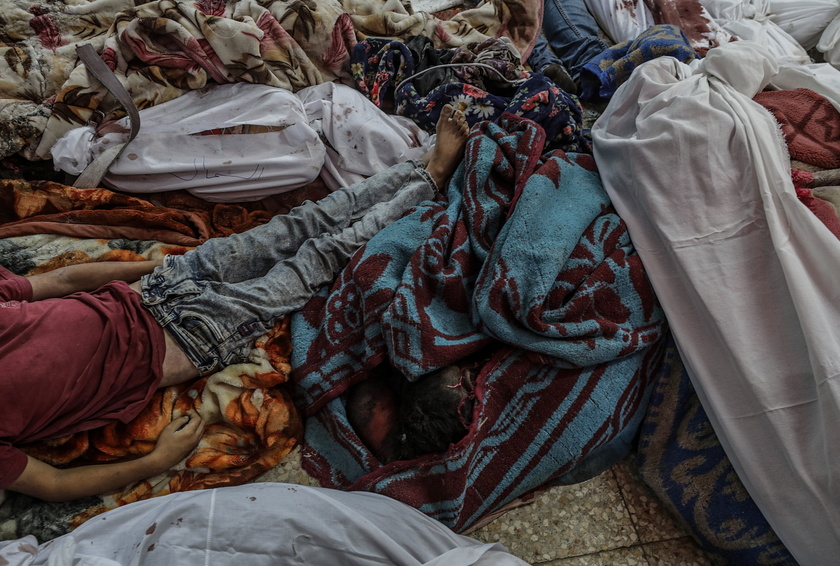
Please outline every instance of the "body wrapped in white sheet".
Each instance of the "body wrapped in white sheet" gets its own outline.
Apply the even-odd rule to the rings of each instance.
[[[327,140],[326,157],[320,175],[329,189],[334,190],[356,183],[395,164],[414,158],[420,158],[433,144],[434,138],[424,131],[411,119],[401,116],[388,114],[377,107],[360,92],[348,86],[334,83],[324,83],[297,91],[296,95],[302,103],[311,128],[319,133]]]
[[[840,327],[840,242],[798,201],[790,177],[790,160],[774,118],[750,99],[774,78],[778,68],[772,57],[756,44],[740,41],[712,50],[694,71],[672,58],[660,58],[640,66],[619,90],[592,129],[594,148],[603,183],[628,228],[667,316],[688,372],[721,442],[743,482],[783,542],[803,566],[835,563],[840,553]]]
[[[140,111],[140,132],[113,163],[104,178],[105,185],[127,192],[143,193],[183,189],[209,201],[250,201],[303,186],[317,178],[325,158],[325,148],[316,131],[310,129],[302,103],[292,92],[260,84],[236,83],[191,92],[162,104]],[[71,130],[54,145],[53,159],[57,168],[71,174],[78,174],[97,156],[111,145],[127,140],[127,119],[122,119],[104,135],[96,136],[91,126]]]
[[[774,22],[796,39],[804,48],[810,49],[816,46],[827,26],[840,15],[840,2],[836,0],[769,0],[769,13]]]
[[[257,483],[248,485],[210,490],[183,492],[132,503],[91,519],[72,532],[39,546],[33,535],[0,544],[0,564],[7,566],[90,566],[145,565],[213,566],[344,565],[379,566],[386,564],[404,566],[521,566],[527,563],[510,554],[498,543],[485,544],[457,534],[417,510],[397,501],[378,494],[339,491],[292,484]]]
[[[346,85],[326,83],[302,89],[296,93],[263,84],[233,83],[190,92],[180,97],[140,111],[140,131],[110,168],[103,181],[106,185],[125,192],[138,193],[184,190],[212,202],[245,202],[292,190],[310,183],[320,175],[331,190],[350,185],[402,161],[420,157],[430,146],[430,136],[407,118],[388,115],[357,91]],[[97,156],[111,145],[127,140],[128,122],[125,118],[96,136],[92,125],[71,130],[53,146],[52,155],[57,169],[77,176]]]
[[[809,64],[811,60],[804,48],[789,34],[770,19],[770,0],[699,0],[709,13],[722,28],[737,38],[758,43],[768,50],[778,61],[799,64]]]

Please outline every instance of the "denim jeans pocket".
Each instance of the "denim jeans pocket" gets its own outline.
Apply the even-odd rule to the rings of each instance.
[[[174,304],[182,297],[191,297],[199,295],[203,292],[203,285],[192,279],[185,279],[172,283],[167,276],[171,271],[172,267],[164,267],[159,274],[156,269],[156,271],[150,275],[148,280],[144,281],[141,288],[143,300],[143,303],[147,305],[157,305],[165,302]]]
[[[188,314],[181,317],[179,325],[182,329],[188,333],[194,341],[196,346],[200,346],[202,350],[207,352],[215,350],[224,342],[226,338],[217,326],[211,320],[204,316],[197,314]]]

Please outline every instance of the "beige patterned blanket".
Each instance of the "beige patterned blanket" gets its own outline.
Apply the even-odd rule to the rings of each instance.
[[[41,3],[30,0],[4,0],[0,6],[0,149],[0,158],[20,152],[30,159],[48,159],[53,144],[69,130],[95,120],[98,124],[122,116],[123,110],[87,72],[76,56],[77,45],[92,44],[128,91],[139,109],[155,105],[211,83],[249,82],[273,85],[294,91],[322,82],[349,79],[349,52],[359,40],[373,35],[400,38],[421,34],[432,38],[438,47],[454,47],[500,35],[509,36],[524,58],[530,52],[541,24],[542,2],[538,0],[491,0],[443,20],[424,12],[414,12],[409,1],[383,0],[162,0],[139,4],[131,0],[53,0]]]

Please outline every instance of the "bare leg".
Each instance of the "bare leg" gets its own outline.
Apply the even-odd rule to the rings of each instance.
[[[443,189],[448,178],[455,170],[462,160],[469,131],[469,126],[463,113],[448,104],[443,107],[439,120],[436,125],[436,139],[434,147],[422,156],[421,160],[426,164],[426,169],[435,182],[439,190]]]

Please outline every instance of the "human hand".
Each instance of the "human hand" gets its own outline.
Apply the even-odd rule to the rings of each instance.
[[[159,437],[156,445],[150,456],[154,457],[163,469],[169,469],[187,456],[198,443],[204,430],[204,422],[195,410],[190,410],[184,415],[175,419],[164,428]]]

